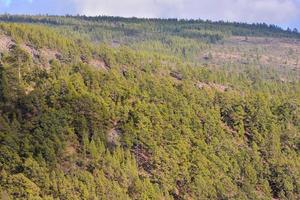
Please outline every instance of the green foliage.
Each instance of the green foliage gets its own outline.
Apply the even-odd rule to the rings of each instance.
[[[63,25],[52,28],[40,25],[1,23],[0,29],[15,41],[16,45],[2,56],[0,70],[0,194],[7,199],[192,199],[298,199],[300,192],[299,154],[300,146],[300,81],[282,82],[260,73],[265,70],[249,68],[242,72],[232,67],[229,73],[226,68],[204,67],[198,63],[189,62],[189,55],[196,55],[199,49],[205,48],[234,31],[239,30],[241,35],[248,32],[249,27],[256,27],[255,34],[294,36],[274,27],[241,24],[237,30],[233,28],[234,24],[205,22],[200,21],[152,20],[74,17],[4,17],[10,21],[37,22]],[[115,47],[105,44],[93,44],[88,37],[96,37],[95,33],[114,39],[116,32],[123,32],[118,36],[127,42],[135,39],[136,43]],[[23,44],[31,44],[38,52],[45,48],[60,51],[62,57],[53,58],[47,63],[26,51]],[[144,28],[156,30],[148,34],[144,42],[139,41]],[[82,24],[88,22],[90,26],[100,23],[89,34]],[[162,37],[157,30],[170,31],[170,35]],[[121,29],[109,31],[110,23]],[[66,37],[68,30],[73,33]],[[200,45],[193,44],[196,39]],[[78,36],[87,38],[79,40]],[[154,48],[157,53],[151,53]],[[70,26],[76,30],[71,31]]]

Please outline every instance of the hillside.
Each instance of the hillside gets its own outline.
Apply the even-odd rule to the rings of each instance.
[[[2,199],[151,199],[174,200],[188,199],[298,199],[300,195],[300,35],[297,31],[286,31],[273,25],[214,22],[198,20],[175,20],[71,16],[22,16],[2,15],[0,19],[0,170],[0,191]]]

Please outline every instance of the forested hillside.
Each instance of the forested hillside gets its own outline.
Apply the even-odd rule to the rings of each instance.
[[[287,31],[273,25],[214,22],[198,20],[175,20],[71,16],[22,16],[2,15],[0,19],[0,192],[2,199],[53,199],[72,200],[121,199],[187,200],[220,199],[285,199],[298,200],[300,194],[300,35],[297,30]]]

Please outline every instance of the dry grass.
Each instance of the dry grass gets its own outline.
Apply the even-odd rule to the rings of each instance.
[[[212,45],[210,49],[200,52],[200,60],[203,61],[214,64],[222,64],[226,63],[243,64],[255,63],[263,66],[280,67],[285,67],[291,69],[300,69],[300,40],[284,38],[274,38],[252,37],[244,38],[246,37],[230,37],[222,44],[218,44]],[[212,57],[211,59],[207,59],[208,50],[211,53]]]

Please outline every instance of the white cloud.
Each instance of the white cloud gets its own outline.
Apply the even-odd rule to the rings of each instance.
[[[300,10],[299,1],[295,0],[71,0],[76,3],[77,9],[80,14],[93,15],[103,15],[122,16],[129,17],[133,16],[140,17],[160,17],[193,18],[197,18],[217,20],[253,22],[281,23],[285,23],[300,17]]]
[[[78,11],[83,14],[92,15],[105,15],[124,16],[129,17],[133,16],[140,17],[161,17],[161,11],[167,7],[172,7],[170,6],[175,5],[175,9],[179,6],[176,4],[180,4],[184,1],[182,0],[126,0],[83,0],[85,1],[79,0],[74,0],[78,6]]]

